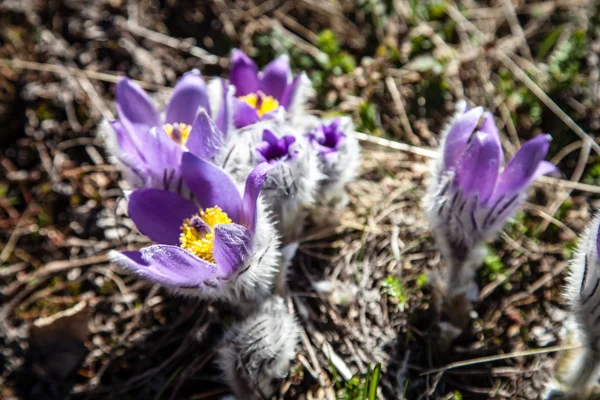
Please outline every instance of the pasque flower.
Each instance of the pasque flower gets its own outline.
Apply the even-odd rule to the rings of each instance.
[[[337,118],[332,121],[326,122],[318,120],[317,124],[306,134],[313,148],[317,153],[320,164],[320,168],[326,178],[321,181],[317,194],[317,206],[315,210],[319,215],[318,220],[326,219],[319,211],[331,214],[331,210],[339,211],[348,202],[344,187],[357,176],[360,163],[360,155],[358,141],[351,133],[354,129],[351,120],[347,118]]]
[[[295,348],[299,340],[300,330],[294,319],[290,314],[282,298],[274,296],[264,302],[257,311],[244,320],[233,325],[226,334],[218,352],[217,361],[224,374],[225,379],[238,399],[263,399],[270,398],[274,393],[280,380],[288,375],[290,364],[296,356]]]
[[[540,135],[523,144],[501,172],[503,154],[498,131],[491,113],[484,113],[481,107],[468,110],[464,102],[458,106],[458,113],[443,136],[440,157],[434,165],[426,203],[427,213],[438,244],[449,265],[448,290],[455,293],[464,292],[472,280],[474,271],[480,264],[485,253],[481,250],[482,244],[495,235],[526,198],[529,185],[538,177],[556,170],[555,166],[543,160],[548,152],[550,140],[549,135]],[[482,114],[483,120],[478,128]]]
[[[240,194],[236,185],[226,172],[207,161],[187,152],[182,155],[181,170],[183,180],[194,196],[196,202],[169,191],[153,188],[138,189],[129,196],[129,215],[141,232],[157,243],[140,251],[112,252],[111,257],[118,265],[152,281],[191,295],[229,300],[259,300],[269,295],[279,255],[277,236],[267,216],[257,200],[268,173],[273,168],[267,163],[258,164],[247,176],[244,193]]]
[[[204,80],[196,69],[183,75],[174,89],[163,117],[158,111],[147,94],[132,80],[125,78],[119,81],[116,88],[116,104],[120,120],[106,122],[100,127],[109,151],[117,163],[121,165],[126,179],[132,188],[152,187],[180,191],[182,187],[181,173],[179,168],[182,152],[187,151],[206,159],[212,159],[225,142],[228,126],[228,102],[224,98],[215,125],[209,117],[210,108]]]
[[[233,118],[234,124],[238,128],[253,124],[264,118],[272,118],[281,108],[289,112],[301,106],[304,100],[304,89],[307,79],[304,72],[293,78],[287,56],[282,56],[272,61],[260,72],[256,63],[241,51],[237,49],[233,51],[231,60],[232,64],[228,81],[235,87],[235,98],[233,102],[234,109]]]

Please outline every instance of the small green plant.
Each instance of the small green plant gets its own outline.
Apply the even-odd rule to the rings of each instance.
[[[501,259],[495,252],[493,248],[488,248],[488,254],[485,259],[483,265],[481,269],[481,276],[490,281],[495,281],[499,279],[503,279],[508,275],[508,271]],[[505,290],[511,290],[511,285],[507,279],[502,285]]]
[[[328,28],[319,33],[317,47],[328,56],[328,60],[323,64],[323,68],[336,76],[352,72],[356,67],[356,62],[353,56],[347,52],[342,50],[339,42],[334,32]]]
[[[398,308],[403,311],[408,301],[408,294],[406,289],[402,282],[398,278],[394,276],[388,276],[383,283],[381,289],[382,293],[386,295],[391,298],[393,302],[397,304]]]
[[[367,373],[364,376],[356,375],[342,385],[337,382],[336,386],[341,387],[341,394],[337,396],[338,400],[377,400],[377,387],[378,389],[381,373],[381,363],[378,363],[372,370],[369,365]],[[337,374],[334,375],[337,380]]]

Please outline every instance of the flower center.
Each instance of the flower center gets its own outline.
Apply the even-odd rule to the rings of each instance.
[[[185,145],[192,128],[191,126],[183,123],[178,123],[170,124],[168,123],[163,125],[163,128],[168,135],[173,141],[179,145]]]
[[[215,206],[201,211],[184,221],[181,227],[180,242],[180,246],[198,257],[213,264],[215,261],[213,253],[214,237],[214,227],[221,224],[232,224],[232,221],[225,212],[223,212],[219,206]]]
[[[279,106],[279,101],[273,97],[265,95],[261,92],[257,93],[251,93],[247,95],[239,97],[239,98],[255,109],[260,117],[261,117],[265,114],[277,109]]]

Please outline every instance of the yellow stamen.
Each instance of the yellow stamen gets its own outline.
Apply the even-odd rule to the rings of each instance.
[[[181,227],[180,242],[180,246],[200,258],[211,263],[215,262],[213,253],[214,237],[214,226],[222,224],[232,224],[232,221],[225,212],[224,213],[218,205],[204,210],[200,210],[198,214],[185,220]],[[192,218],[199,217],[208,226],[208,230],[198,229],[198,226],[192,223]]]
[[[271,96],[267,96],[261,93],[257,94],[255,93],[251,93],[240,97],[240,101],[241,100],[245,102],[252,107],[255,108],[260,118],[265,114],[277,109],[279,106],[278,100]]]
[[[185,145],[186,142],[191,131],[191,126],[183,123],[179,123],[171,124],[168,123],[163,125],[163,128],[170,138],[178,144],[181,145]]]

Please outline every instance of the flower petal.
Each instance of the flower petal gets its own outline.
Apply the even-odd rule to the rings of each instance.
[[[483,116],[483,121],[481,127],[479,131],[489,134],[494,139],[498,142],[498,147],[500,150],[500,161],[503,162],[504,160],[504,154],[502,149],[502,145],[501,145],[499,132],[495,123],[493,115],[489,112],[485,112]]]
[[[253,232],[256,224],[256,205],[258,196],[266,179],[268,174],[275,166],[265,162],[258,165],[250,172],[246,180],[243,202],[243,210],[240,223],[252,232]]]
[[[541,163],[546,156],[549,148],[551,137],[548,135],[539,135],[534,138],[526,142],[514,155],[508,163],[499,178],[494,197],[498,197],[505,195],[509,197],[513,194],[524,189],[537,177],[543,174],[552,172],[549,163]]]
[[[119,266],[135,273],[150,281],[172,287],[197,287],[208,280],[224,276],[217,266],[209,263],[194,256],[185,250],[177,246],[155,245],[143,249],[139,252],[111,252],[108,257]]]
[[[211,163],[200,158],[186,151],[182,157],[182,175],[185,182],[196,198],[202,208],[210,208],[218,205],[234,222],[238,223],[242,207],[242,198],[235,184],[229,175],[225,171]]]
[[[115,90],[116,106],[121,123],[130,134],[135,134],[134,140],[138,146],[142,144],[146,134],[151,127],[160,125],[160,117],[158,112],[145,92],[138,84],[127,78],[123,78],[118,83]]]
[[[149,188],[135,190],[130,196],[128,207],[129,215],[141,233],[147,236],[155,242],[162,244],[179,245],[180,227],[183,221],[191,216],[198,211],[197,207],[189,200],[184,198],[178,194],[159,189]]]
[[[281,100],[287,87],[289,77],[291,74],[289,59],[287,56],[281,56],[271,62],[264,68],[262,77],[260,81],[259,89],[265,94],[273,97],[279,101]]]
[[[237,224],[229,224],[225,225],[217,225],[214,230],[214,238],[213,253],[216,263],[223,272],[228,276],[245,264],[251,252],[251,243],[252,239],[251,234],[247,228]]]
[[[232,64],[229,79],[236,89],[235,95],[238,97],[253,93],[257,91],[259,87],[258,68],[254,61],[238,49],[234,49],[231,59]]]
[[[301,81],[305,75],[303,71],[295,77],[290,84],[286,86],[285,90],[281,97],[280,101],[280,105],[284,107],[288,111],[290,110],[291,106],[294,101],[296,94],[297,90],[299,90],[301,86]]]
[[[257,110],[242,100],[235,98],[233,100],[234,112],[233,116],[234,124],[236,128],[241,128],[258,122],[260,118],[257,112]]]
[[[190,134],[186,143],[186,146],[192,154],[210,161],[218,151],[218,150],[222,148],[225,139],[223,133],[219,131],[217,127],[207,114],[206,110],[201,109],[196,118],[192,126]]]
[[[477,132],[461,158],[458,165],[456,179],[465,196],[473,195],[477,195],[481,203],[485,203],[491,196],[495,187],[500,167],[500,156],[501,152],[499,142],[491,135],[481,132]]]
[[[198,70],[195,69],[184,74],[181,79],[177,82],[167,106],[166,111],[166,122],[171,123],[183,123],[189,125],[193,123],[199,110],[202,109],[210,111],[210,106],[206,89],[206,85],[202,76]]]
[[[120,121],[114,120],[109,122],[112,127],[117,141],[118,149],[113,149],[115,155],[123,153],[126,153],[133,157],[138,158],[141,162],[145,162],[145,159],[143,155],[139,150],[136,144],[135,139],[123,126]]]
[[[446,170],[456,168],[460,157],[466,150],[469,140],[478,124],[482,114],[483,114],[483,107],[477,107],[461,115],[454,121],[448,131],[444,140],[443,161],[443,169]]]

